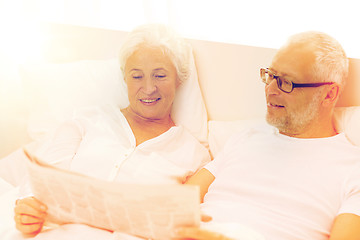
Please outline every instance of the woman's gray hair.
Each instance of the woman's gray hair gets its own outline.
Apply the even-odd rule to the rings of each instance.
[[[147,25],[142,25],[136,28],[131,32],[129,33],[120,50],[119,58],[121,71],[124,73],[126,63],[129,57],[142,45],[153,47],[160,47],[164,52],[171,60],[173,64],[176,69],[178,78],[181,83],[189,78],[190,74],[190,66],[192,54],[192,49],[189,43],[188,43],[173,30],[169,27],[165,25],[159,24],[145,24]]]
[[[300,43],[309,44],[315,48],[315,63],[313,67],[313,75],[317,82],[334,82],[339,84],[342,89],[345,84],[346,79],[348,75],[349,67],[349,61],[346,55],[344,50],[338,41],[332,37],[324,33],[320,32],[312,31],[308,31],[294,35],[289,39],[289,43]]]

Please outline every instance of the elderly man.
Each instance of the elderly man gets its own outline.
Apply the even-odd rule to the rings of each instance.
[[[287,44],[278,51],[269,68],[260,69],[261,78],[265,85],[267,108],[266,121],[274,127],[261,129],[254,129],[234,135],[228,142],[220,155],[191,178],[187,183],[200,185],[201,197],[205,196],[202,210],[218,222],[235,222],[246,225],[263,235],[266,239],[287,240],[319,240],[332,239],[360,240],[360,149],[352,145],[343,133],[338,133],[333,124],[333,112],[348,72],[348,60],[340,44],[330,36],[317,32],[306,32],[292,36]],[[178,233],[184,237],[198,239],[222,239],[218,234],[214,234],[198,229],[181,229]]]

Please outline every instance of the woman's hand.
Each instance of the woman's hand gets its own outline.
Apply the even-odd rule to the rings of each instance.
[[[28,197],[26,198],[17,200],[16,203],[15,210],[14,208],[15,214],[14,219],[16,224],[16,228],[25,235],[34,236],[38,234],[42,229],[47,212],[47,206],[35,198],[33,197]]]

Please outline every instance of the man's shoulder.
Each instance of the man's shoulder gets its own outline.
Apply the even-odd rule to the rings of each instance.
[[[242,130],[240,131],[235,132],[231,135],[226,143],[226,145],[232,145],[237,144],[243,142],[248,142],[254,140],[259,140],[263,138],[271,138],[275,136],[278,131],[277,129],[265,123],[262,124],[258,124]]]

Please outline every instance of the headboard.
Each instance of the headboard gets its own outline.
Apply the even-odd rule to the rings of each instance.
[[[189,39],[194,49],[195,62],[197,67],[200,85],[207,110],[209,120],[234,120],[258,118],[264,116],[266,107],[264,93],[264,86],[259,77],[259,68],[268,66],[276,50],[274,49],[199,40]],[[47,61],[54,63],[61,63],[89,59],[96,60],[113,58],[117,57],[118,52],[126,32],[51,23],[53,24],[44,24],[41,28],[46,38],[42,54]],[[28,112],[19,112],[2,113],[0,132],[0,156],[1,158],[30,140],[24,131],[26,127],[24,122],[13,120],[26,119]],[[360,59],[350,59],[350,73],[348,83],[339,101],[338,106],[360,106]]]
[[[200,84],[210,120],[224,120],[245,119],[256,117],[263,116],[265,111],[263,82],[262,84],[259,78],[259,68],[269,66],[272,58],[276,52],[276,49],[249,46],[216,42],[188,39],[192,46],[193,46]],[[126,32],[68,25],[54,24],[48,24],[43,27],[46,34],[51,36],[44,50],[44,54],[47,60],[51,62],[61,62],[74,61],[84,59],[104,59],[118,56],[118,51]],[[350,71],[348,83],[338,103],[338,106],[360,106],[360,94],[358,94],[360,87],[360,59],[350,59]]]

